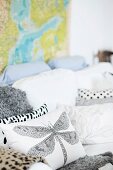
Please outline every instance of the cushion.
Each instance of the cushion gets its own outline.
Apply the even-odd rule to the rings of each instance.
[[[41,116],[46,114],[48,111],[47,105],[46,104],[42,105],[39,109],[35,110],[34,109],[31,113],[27,113],[14,116],[3,118],[5,119],[0,119],[0,124],[6,124],[20,122],[29,121],[27,120],[35,119]]]
[[[106,103],[111,103],[109,102],[113,103],[113,89],[99,90],[94,90],[82,89],[78,89],[78,98],[76,100],[76,105],[88,105],[97,104],[101,103],[99,104]]]
[[[71,120],[71,122],[74,127],[78,133],[79,135],[80,140],[82,143],[83,144],[96,144],[113,142],[113,103],[107,103],[100,105],[101,104],[97,104],[88,106],[62,106],[58,106],[59,109],[64,109],[68,114]]]
[[[20,79],[26,77],[33,75],[38,74],[41,72],[47,71],[51,69],[50,68],[44,61],[36,61],[38,62],[26,63],[22,64],[12,65],[7,66],[0,78],[0,83],[1,85],[5,85],[6,83],[6,85],[13,84],[15,81]]]
[[[73,127],[66,112],[63,112],[63,110],[55,110],[55,111],[43,116],[33,120],[20,123],[17,123],[5,125],[0,125],[2,129],[6,135],[8,142],[9,144],[10,142],[10,147],[11,147],[27,154],[35,156],[41,156],[45,157],[50,166],[54,169],[61,167],[65,164],[67,164],[79,158],[79,157],[83,157],[85,154],[83,147],[79,140],[78,136]]]
[[[74,72],[76,80],[76,85],[78,89],[82,88],[99,90],[111,88],[113,87],[113,83],[109,83],[111,82],[107,80],[103,74],[105,72],[113,72],[113,66],[109,63],[99,63],[99,64],[91,66],[79,71]]]
[[[85,63],[85,58],[80,56],[75,56],[71,57],[67,56],[68,57],[57,58],[53,59],[48,62],[48,64],[52,69],[59,68],[70,69],[75,71],[78,70],[82,69],[87,66],[86,61]]]
[[[29,103],[25,92],[18,89],[13,88],[8,86],[3,86],[5,87],[0,87],[0,119],[1,119],[12,116],[25,113],[31,112],[33,109]]]
[[[60,69],[57,69],[42,73],[40,75],[34,76],[20,80],[14,83],[13,86],[14,87],[22,90],[26,92],[28,100],[35,110],[36,109],[41,105],[44,103],[46,103],[48,107],[48,110],[51,111],[55,109],[57,104],[60,103],[60,104],[75,105],[75,95],[77,94],[76,87],[76,81],[75,77],[74,72],[70,70]]]
[[[40,163],[36,163],[32,165],[29,169],[30,170],[53,170],[51,167],[43,163],[39,162]]]
[[[113,155],[112,152],[104,152],[106,153],[102,153],[98,155],[88,156],[83,157],[85,158],[79,158],[79,159],[75,161],[70,163],[70,164],[64,166],[64,167],[57,169],[58,170],[112,170],[113,168],[113,160],[112,162],[113,157],[112,159]],[[111,165],[111,169],[110,167]],[[91,150],[92,152],[92,149]]]
[[[6,147],[7,145],[7,140],[5,135],[1,128],[0,129],[0,148],[1,146]]]
[[[111,72],[107,72],[107,71],[103,73],[104,78],[105,76],[106,81],[110,82],[109,83],[110,85],[111,83],[113,88],[113,71]]]
[[[37,162],[41,162],[46,164],[45,165],[47,164],[45,159],[41,157],[38,157],[37,155],[37,157],[25,155],[25,154],[18,152],[15,150],[2,147],[0,147],[0,169],[3,170],[28,170],[28,168],[32,167],[30,166]]]

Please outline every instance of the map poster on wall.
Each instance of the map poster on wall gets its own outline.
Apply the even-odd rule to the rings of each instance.
[[[68,36],[67,32],[68,24],[68,7],[71,0],[0,0],[0,71],[2,71],[5,66],[8,65],[23,63],[35,61],[44,59],[46,62],[50,59],[55,57],[59,57],[67,54],[67,46]]]

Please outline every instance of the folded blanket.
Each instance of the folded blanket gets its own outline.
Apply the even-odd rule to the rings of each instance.
[[[80,158],[77,160],[63,167],[58,169],[59,170],[97,170],[102,167],[109,163],[111,163],[113,166],[113,154],[110,152],[106,152],[106,153],[98,155],[92,156],[85,156],[84,158]]]

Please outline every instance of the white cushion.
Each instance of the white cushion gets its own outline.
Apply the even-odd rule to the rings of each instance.
[[[52,168],[43,163],[35,163],[37,164],[33,164],[29,169],[30,170],[52,170]]]
[[[34,108],[35,109],[39,106],[44,103],[46,103],[48,106],[49,111],[53,110],[57,107],[56,106],[58,103],[63,104],[74,105],[75,103],[75,95],[77,94],[76,81],[73,71],[61,69],[57,69],[55,70],[49,71],[36,76],[31,77],[23,79],[14,83],[13,87],[20,89],[26,92],[27,94],[28,99],[30,103]]]
[[[98,63],[100,64],[94,65],[92,66],[80,71],[75,72],[75,78],[76,76],[77,85],[76,83],[77,88],[82,88],[93,89],[97,89],[101,90],[102,89],[111,88],[113,87],[113,83],[111,83],[107,80],[103,74],[103,73],[108,72],[113,72],[113,66],[111,64],[107,63]]]
[[[74,107],[68,106],[58,106],[58,108],[63,109],[68,113],[72,124],[75,128],[76,131],[78,132],[80,140],[81,140],[82,144],[93,144],[104,143],[113,142],[113,103],[106,103],[104,104],[97,104],[89,106],[72,106]]]
[[[85,156],[85,153],[82,145],[79,140],[78,136],[75,131],[71,123],[67,114],[61,110],[56,110],[53,112],[48,114],[38,118],[38,119],[33,120],[20,123],[15,123],[7,125],[1,125],[3,131],[4,131],[10,146],[19,151],[35,156],[41,156],[45,157],[45,158],[49,164],[53,169],[56,169],[63,166],[65,164],[67,164],[81,157]]]
[[[1,128],[0,129],[0,146],[7,147],[7,140],[5,135]]]

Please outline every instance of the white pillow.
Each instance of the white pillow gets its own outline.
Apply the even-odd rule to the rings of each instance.
[[[52,113],[45,115],[44,116],[37,119],[25,122],[19,123],[15,123],[7,125],[1,125],[2,128],[6,135],[8,142],[12,148],[16,149],[19,151],[35,156],[41,156],[45,157],[50,166],[54,169],[61,167],[65,164],[67,164],[81,157],[85,156],[85,153],[82,145],[79,140],[78,136],[75,131],[71,123],[67,114],[61,110],[57,110]]]
[[[104,77],[103,73],[108,72],[113,72],[113,68],[111,64],[107,63],[99,63],[99,64],[91,66],[92,67],[87,67],[87,68],[80,71],[75,72],[75,76],[77,80],[77,88],[82,88],[93,89],[97,89],[101,90],[102,89],[111,88],[113,87],[113,83],[111,83]]]
[[[33,107],[35,109],[42,104],[45,103],[48,105],[48,110],[50,111],[55,109],[57,104],[59,103],[61,104],[74,105],[75,103],[75,95],[77,94],[76,81],[73,71],[61,69],[55,69],[57,70],[53,70],[43,73],[39,74],[39,75],[23,79],[14,83],[13,87],[20,89],[26,92],[27,94],[28,99],[30,103]]]
[[[105,72],[105,71],[108,72],[113,72],[113,68],[112,64],[108,63],[104,62],[106,63],[103,62],[101,63],[99,63],[95,65],[93,65],[82,70],[75,72],[76,73],[80,73],[81,75],[85,74],[83,75],[87,74],[91,74],[89,75],[94,74],[99,74],[97,73],[101,74]]]
[[[32,165],[29,169],[30,170],[52,170],[49,166],[43,163],[39,162],[40,163],[36,163]]]
[[[79,135],[80,141],[81,139],[82,144],[93,144],[104,143],[113,142],[113,104],[111,103],[107,103],[103,104],[97,104],[89,106],[72,106],[74,107],[68,106],[58,106],[58,108],[63,109],[68,113],[72,124]]]
[[[113,86],[113,71],[109,72],[111,71],[107,72],[106,72],[103,74],[107,82],[108,81],[111,85],[112,83],[112,88]]]

